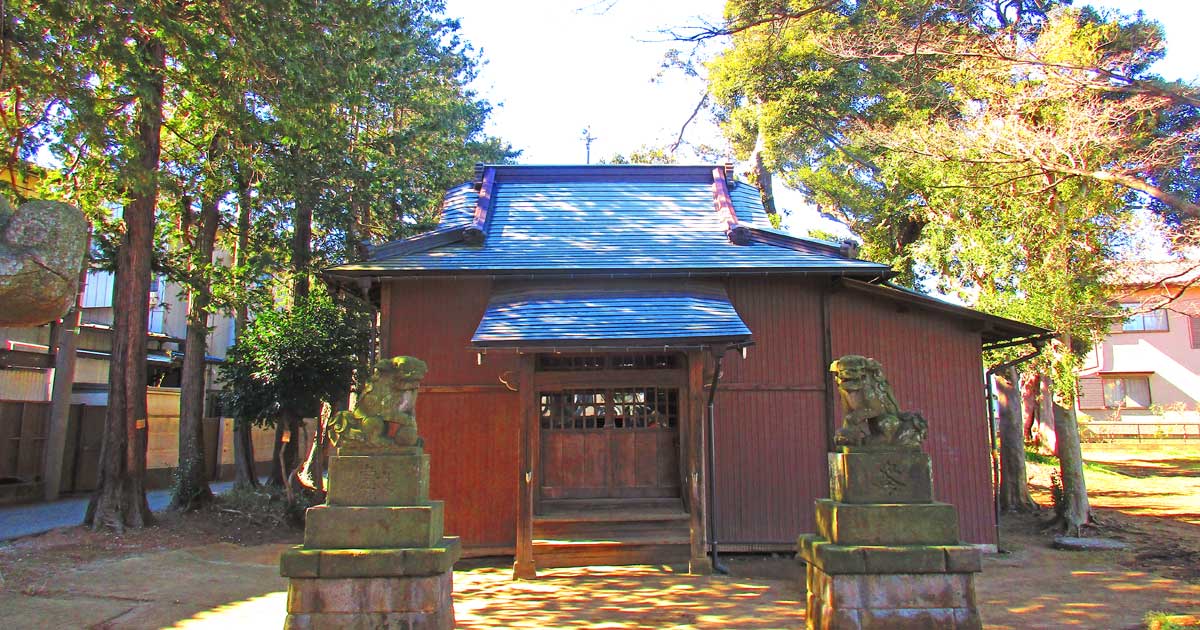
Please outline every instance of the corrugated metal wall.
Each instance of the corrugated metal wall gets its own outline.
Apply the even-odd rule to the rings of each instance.
[[[840,291],[831,297],[833,357],[858,353],[881,361],[901,409],[921,412],[930,424],[925,449],[933,458],[935,498],[954,504],[958,508],[960,535],[965,542],[996,544],[991,484],[988,429],[979,332],[969,329],[964,322],[918,309],[898,308],[893,304],[850,291]],[[836,414],[839,424],[842,413],[839,400]]]
[[[828,493],[824,407],[821,311],[819,292],[803,281],[780,279],[738,280],[728,282],[729,297],[752,332],[756,343],[744,359],[734,353],[727,354],[715,404],[718,508],[717,537],[720,542],[792,543],[800,532],[814,531],[813,500]]]
[[[761,279],[728,280],[728,294],[757,341],[744,360],[730,352],[716,400],[717,430],[718,538],[725,543],[791,543],[799,533],[814,531],[813,501],[828,494],[824,392],[825,371],[820,291],[816,283],[799,279]],[[499,382],[518,383],[514,355],[493,352],[479,367],[467,344],[485,309],[492,285],[487,279],[429,280],[392,281],[387,323],[390,354],[409,354],[426,360],[431,367],[418,402],[418,422],[432,460],[431,495],[447,501],[447,531],[472,546],[507,547],[514,545],[517,502],[519,396]],[[962,539],[974,543],[995,543],[979,335],[952,318],[917,310],[901,310],[887,302],[842,290],[831,295],[832,356],[857,353],[881,360],[903,409],[921,411],[931,423],[928,450],[934,458],[936,495],[958,506]]]
[[[515,387],[518,382],[514,355],[498,353],[488,355],[481,366],[476,364],[476,354],[468,349],[469,341],[484,311],[491,291],[491,281],[459,279],[451,281],[427,280],[407,280],[390,283],[390,307],[385,311],[389,354],[417,356],[430,365],[417,404],[418,427],[431,459],[431,497],[446,501],[446,533],[462,537],[465,545],[480,547],[513,547],[517,514],[519,397],[500,382],[501,376]]]
[[[730,299],[753,332],[756,345],[750,348],[746,360],[729,353],[716,404],[717,428],[718,540],[729,543],[791,542],[798,533],[814,531],[813,500],[828,496],[827,441],[824,411],[824,373],[821,301],[819,286],[798,279],[736,279],[729,282]],[[958,506],[962,539],[973,543],[995,543],[986,412],[983,391],[979,333],[967,329],[962,321],[916,309],[898,309],[888,302],[843,290],[830,296],[832,357],[858,353],[881,360],[903,410],[921,411],[931,424],[927,449],[933,457],[936,497]],[[835,423],[840,425],[840,399],[835,406]]]

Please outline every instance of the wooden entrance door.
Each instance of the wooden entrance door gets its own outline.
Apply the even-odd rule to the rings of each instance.
[[[541,489],[541,499],[652,497],[679,497],[679,443],[680,387],[623,385],[539,389]]]

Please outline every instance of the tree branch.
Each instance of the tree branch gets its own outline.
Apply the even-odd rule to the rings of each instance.
[[[687,128],[690,124],[697,116],[701,110],[709,102],[709,95],[706,90],[703,94],[692,113],[686,120],[681,127],[674,143],[669,147],[668,152],[674,154],[683,141],[684,134]]]

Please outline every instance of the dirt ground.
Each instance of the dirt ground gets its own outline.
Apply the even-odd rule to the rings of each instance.
[[[218,508],[194,515],[167,515],[160,526],[118,537],[71,527],[0,546],[0,628],[202,628],[281,627],[284,611],[286,582],[277,575],[278,553],[300,539],[300,532]],[[1117,552],[1069,552],[1050,549],[1051,532],[1043,531],[1038,515],[1004,518],[999,553],[988,556],[977,582],[978,601],[987,628],[1142,628],[1146,612],[1200,613],[1200,444],[1155,450],[1088,447],[1087,483],[1099,524],[1088,534],[1124,540],[1132,548]],[[691,576],[661,567],[596,567],[545,571],[534,581],[513,582],[506,562],[463,561],[455,572],[456,614],[459,628],[803,628],[803,586],[796,562],[781,555],[729,557],[733,576]],[[1047,505],[1050,466],[1030,464],[1036,499]]]

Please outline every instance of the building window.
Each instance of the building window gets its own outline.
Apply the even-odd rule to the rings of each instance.
[[[1102,378],[1105,407],[1110,408],[1137,409],[1147,409],[1151,404],[1150,386],[1148,376],[1106,376]]]
[[[164,334],[164,326],[165,306],[160,304],[150,309],[148,315],[148,332],[160,334]]]
[[[1167,312],[1163,309],[1156,309],[1146,312],[1137,312],[1132,314],[1122,322],[1121,331],[1126,332],[1161,331],[1168,331]],[[1133,304],[1121,304],[1124,309],[1136,310],[1141,305]]]
[[[540,405],[541,428],[547,430],[623,429],[677,428],[679,418],[679,391],[674,388],[646,387],[628,387],[615,389],[583,389],[539,393]]]
[[[1192,349],[1200,349],[1200,316],[1190,316],[1189,319],[1190,328],[1191,346]]]

